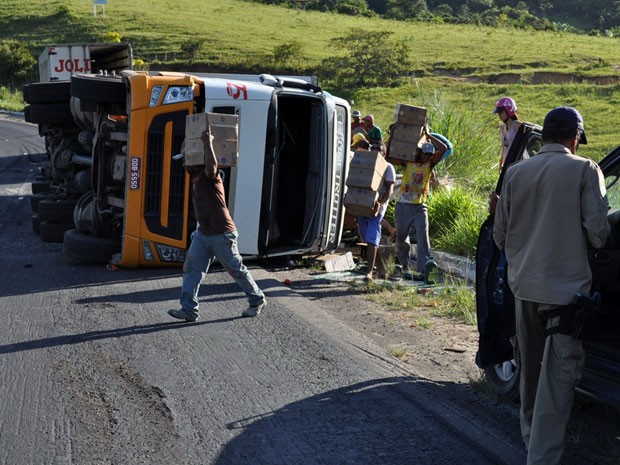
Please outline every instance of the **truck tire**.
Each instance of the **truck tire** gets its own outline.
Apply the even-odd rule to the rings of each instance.
[[[30,197],[30,201],[31,211],[34,213],[38,212],[38,205],[41,201],[46,200],[56,200],[62,198],[62,194],[58,194],[54,192],[50,191],[45,191],[47,192],[34,193]]]
[[[38,203],[38,215],[41,221],[56,221],[73,223],[73,211],[77,202],[76,200],[62,199],[56,199],[54,200],[43,200]]]
[[[99,238],[83,232],[81,232],[76,229],[71,229],[65,232],[63,242],[63,252],[67,255],[80,261],[108,264],[113,255],[121,251],[121,243],[120,239]]]
[[[24,111],[24,118],[26,122],[38,124],[75,124],[70,108],[69,103],[34,104],[27,106]]]
[[[45,82],[33,83],[23,86],[23,95],[24,101],[30,104],[46,103],[69,102],[71,95],[71,85],[70,81],[57,81],[53,82]]]
[[[39,226],[39,233],[40,239],[44,242],[59,243],[63,242],[64,235],[66,231],[73,228],[73,224],[64,222],[40,221]]]
[[[71,95],[80,98],[81,100],[95,102],[105,104],[116,104],[124,107],[126,104],[127,93],[125,84],[120,76],[78,75],[73,76],[71,80]]]
[[[484,370],[486,381],[499,399],[512,402],[516,402],[519,398],[519,390],[520,366],[514,359],[501,364],[497,364]]]

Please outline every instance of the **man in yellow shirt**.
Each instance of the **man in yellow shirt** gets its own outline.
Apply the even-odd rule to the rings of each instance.
[[[426,141],[418,146],[415,161],[404,162],[404,171],[400,188],[398,192],[394,215],[396,231],[396,248],[398,260],[404,271],[408,272],[410,247],[407,239],[412,229],[415,228],[417,244],[416,261],[416,273],[406,273],[405,276],[418,280],[424,280],[425,269],[427,262],[431,260],[430,251],[430,243],[428,231],[428,215],[426,203],[431,175],[433,168],[442,158],[447,148],[443,142],[432,135],[424,127],[423,134]]]

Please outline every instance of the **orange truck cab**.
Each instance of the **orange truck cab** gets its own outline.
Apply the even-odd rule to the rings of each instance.
[[[50,160],[46,173],[50,179],[50,189],[37,204],[41,227],[49,221],[49,201],[67,203],[73,219],[62,234],[64,252],[75,258],[130,267],[179,266],[183,261],[195,226],[188,177],[181,161],[173,158],[181,149],[185,136],[185,121],[189,114],[208,112],[238,115],[238,160],[236,166],[223,169],[228,205],[240,235],[238,245],[242,255],[257,257],[320,252],[336,248],[341,238],[344,213],[343,200],[349,153],[350,106],[346,101],[331,95],[307,80],[260,75],[250,80],[235,79],[234,75],[214,77],[167,72],[149,72],[124,71],[117,75],[75,74],[67,83],[53,82],[31,84],[25,95],[38,97],[56,85],[68,86],[70,118],[46,115],[44,110],[25,112],[26,120],[39,124],[41,134],[56,140],[48,152]],[[38,100],[30,106],[46,107]]]

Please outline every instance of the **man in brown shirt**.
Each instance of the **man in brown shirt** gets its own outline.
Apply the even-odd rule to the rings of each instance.
[[[494,227],[494,239],[499,248],[505,250],[508,266],[508,282],[515,296],[515,312],[517,331],[517,351],[520,355],[521,434],[528,449],[527,465],[558,465],[563,454],[566,428],[572,406],[575,386],[580,379],[584,362],[583,342],[561,326],[560,320],[570,319],[570,306],[578,293],[589,295],[592,281],[587,252],[588,243],[597,248],[603,246],[610,230],[603,175],[595,162],[575,155],[579,144],[587,143],[582,116],[572,107],[557,107],[546,115],[542,132],[543,146],[536,156],[515,163],[507,169],[502,192],[497,205]]]
[[[190,176],[194,208],[198,222],[198,227],[194,234],[184,262],[182,290],[180,299],[181,309],[170,309],[167,314],[178,319],[188,321],[197,321],[199,314],[198,292],[202,280],[208,272],[215,257],[235,280],[248,297],[249,307],[243,311],[242,316],[251,317],[258,316],[266,306],[266,299],[244,264],[237,248],[237,230],[226,204],[223,182],[218,169],[217,160],[213,151],[209,132],[205,131],[201,136],[205,147],[205,165],[185,167]]]

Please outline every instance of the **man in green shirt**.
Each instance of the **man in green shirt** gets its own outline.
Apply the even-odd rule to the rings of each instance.
[[[382,131],[380,127],[374,125],[374,118],[372,114],[368,114],[362,119],[366,133],[366,137],[371,144],[376,143],[383,142],[382,135]]]

